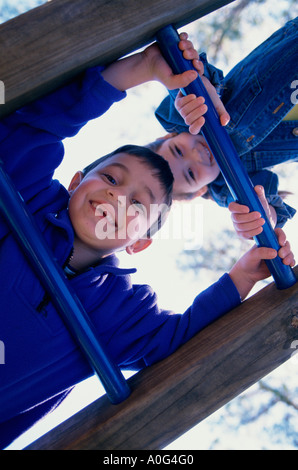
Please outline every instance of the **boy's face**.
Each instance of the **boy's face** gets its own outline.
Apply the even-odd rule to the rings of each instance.
[[[167,160],[171,168],[175,181],[173,195],[175,199],[181,194],[198,192],[198,195],[203,194],[207,185],[216,179],[220,171],[218,166],[203,136],[199,135],[195,136],[185,132],[181,133],[169,138],[165,139],[158,152],[162,156]]]
[[[93,250],[96,257],[100,258],[119,250],[126,249],[128,253],[140,251],[151,241],[144,237],[151,224],[158,219],[158,207],[164,202],[164,191],[158,179],[152,175],[153,171],[141,160],[129,154],[121,153],[113,156],[99,165],[84,177],[81,172],[76,173],[69,187],[70,196],[69,205],[69,215],[75,232],[76,238],[89,252]]]

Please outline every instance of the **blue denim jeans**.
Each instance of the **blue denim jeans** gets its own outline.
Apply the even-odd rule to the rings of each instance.
[[[231,116],[231,120],[227,127],[229,133],[240,155],[254,148],[262,142],[264,150],[283,150],[286,145],[290,152],[297,157],[298,143],[298,136],[291,132],[298,124],[290,121],[284,128],[284,132],[290,125],[290,132],[284,134],[282,139],[276,137],[281,134],[273,132],[293,106],[293,89],[291,85],[298,77],[298,17],[277,31],[231,70],[224,80],[223,87],[222,100]],[[266,161],[262,168],[276,164],[275,158],[271,165]]]

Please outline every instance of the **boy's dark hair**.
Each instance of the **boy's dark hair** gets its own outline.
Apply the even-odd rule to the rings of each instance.
[[[174,178],[168,163],[163,157],[159,155],[149,148],[136,145],[125,145],[98,159],[90,164],[82,170],[84,176],[99,165],[113,156],[120,153],[126,153],[139,159],[153,171],[153,176],[159,180],[164,191],[164,204],[162,204],[162,209],[157,220],[148,230],[146,237],[152,237],[161,227],[166,218],[165,216],[169,211],[172,204],[172,194]]]

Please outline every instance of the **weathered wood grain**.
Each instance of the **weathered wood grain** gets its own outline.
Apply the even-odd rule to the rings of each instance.
[[[177,0],[114,0],[110,2],[103,0],[53,0],[5,23],[0,26],[0,80],[5,84],[5,104],[0,105],[0,117],[52,90],[61,85],[87,67],[97,64],[106,64],[153,41],[155,33],[163,26],[172,23],[179,27],[188,23],[232,1],[233,0],[186,0],[182,2]]]

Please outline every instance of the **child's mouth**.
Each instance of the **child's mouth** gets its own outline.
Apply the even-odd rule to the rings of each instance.
[[[116,227],[117,227],[117,225],[114,208],[110,204],[97,202],[98,201],[89,201],[90,204],[94,211],[95,215],[96,216],[102,219],[105,218],[108,224],[112,225]]]
[[[209,148],[208,147],[204,145],[204,148],[210,163],[211,165],[214,159],[213,155]]]

